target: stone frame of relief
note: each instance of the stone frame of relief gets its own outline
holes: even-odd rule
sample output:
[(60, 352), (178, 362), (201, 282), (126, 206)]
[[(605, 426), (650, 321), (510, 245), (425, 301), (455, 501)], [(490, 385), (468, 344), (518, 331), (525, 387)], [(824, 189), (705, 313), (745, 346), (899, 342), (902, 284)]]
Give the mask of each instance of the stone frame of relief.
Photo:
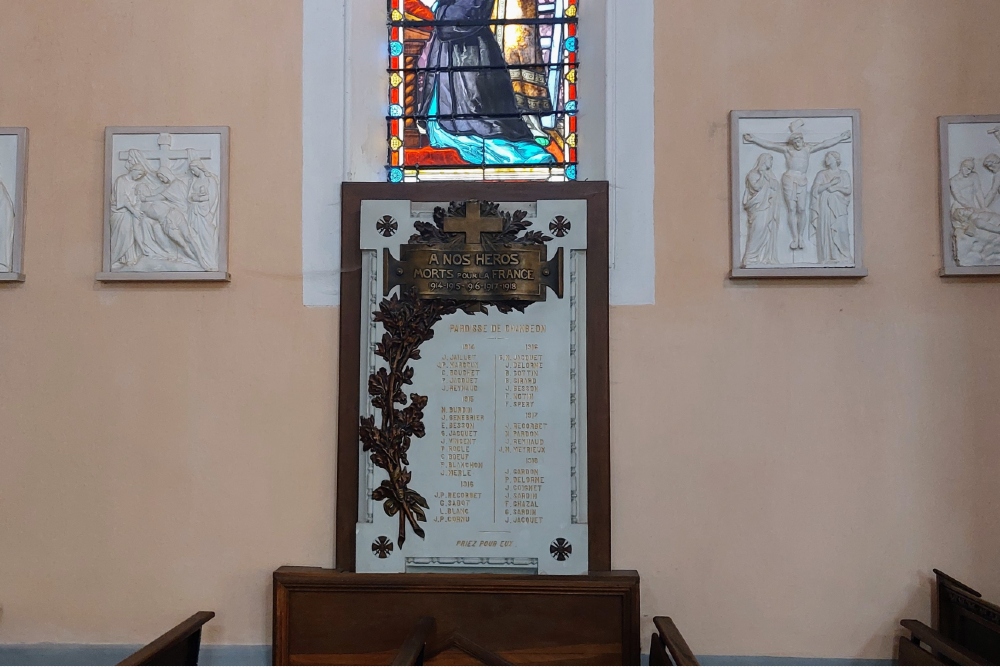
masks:
[(28, 129), (24, 127), (0, 127), (0, 282), (23, 282), (25, 278), (23, 261), (25, 229), (25, 205), (27, 166)]
[(827, 110), (734, 110), (730, 112), (731, 278), (860, 278), (869, 275), (863, 263), (861, 134), (859, 109), (831, 109)]
[(105, 133), (104, 235), (102, 255), (102, 270), (95, 278), (101, 282), (189, 282), (226, 282), (230, 280), (228, 269), (229, 206), (229, 128), (224, 126), (190, 126), (186, 127), (144, 126), (140, 127), (107, 127)]
[[(961, 115), (939, 117), (940, 163), (940, 209), (942, 261), (941, 276), (971, 276), (1000, 275), (1000, 115)], [(990, 182), (983, 182), (984, 174)]]
[[(433, 183), (343, 183), (342, 248), (336, 545), (336, 568), (348, 572), (571, 574), (610, 570), (610, 436), (608, 366), (608, 203), (606, 182), (550, 183), (441, 182)], [(465, 274), (448, 277), (426, 266), (459, 266), (454, 259), (468, 257), (473, 267), (484, 252), (491, 258), (517, 253), (518, 272), (532, 270), (534, 278), (520, 274), (504, 287), (464, 283)], [(499, 281), (513, 267), (490, 268), (466, 269)], [(530, 350), (532, 365), (503, 353)], [(518, 491), (536, 491), (535, 503), (516, 500)], [(526, 395), (506, 392), (531, 391), (532, 404), (517, 402)], [(518, 479), (517, 474), (549, 476)], [(517, 371), (528, 364), (540, 370)], [(538, 471), (513, 469), (536, 465)], [(381, 407), (396, 403), (391, 414)]]

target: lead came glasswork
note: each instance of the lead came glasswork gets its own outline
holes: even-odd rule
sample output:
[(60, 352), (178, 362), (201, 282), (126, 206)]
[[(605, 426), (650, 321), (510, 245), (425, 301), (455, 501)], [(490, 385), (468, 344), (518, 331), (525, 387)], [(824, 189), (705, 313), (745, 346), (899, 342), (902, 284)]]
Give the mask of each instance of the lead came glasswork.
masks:
[(441, 180), (575, 180), (577, 159), (576, 133), (578, 45), (577, 28), (578, 0), (388, 0), (389, 92), (387, 123), (387, 177), (391, 182)]

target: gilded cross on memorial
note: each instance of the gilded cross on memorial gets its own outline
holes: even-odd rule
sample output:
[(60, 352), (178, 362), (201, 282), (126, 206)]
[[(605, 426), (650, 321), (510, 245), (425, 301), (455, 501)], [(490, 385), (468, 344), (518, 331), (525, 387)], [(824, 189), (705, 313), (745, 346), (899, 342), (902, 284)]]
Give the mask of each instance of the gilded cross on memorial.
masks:
[(464, 218), (452, 217), (446, 218), (443, 222), (444, 231), (450, 233), (465, 233), (466, 244), (481, 244), (481, 233), (498, 233), (503, 231), (503, 220), (499, 217), (482, 217), (480, 201), (472, 200), (466, 203), (466, 214)]
[[(475, 200), (461, 202), (450, 202), (447, 210), (436, 206), (434, 224), (418, 221), (414, 225), (419, 234), (399, 246), (399, 260), (395, 258), (389, 248), (383, 248), (383, 295), (387, 297), (394, 288), (401, 287), (401, 293), (414, 294), (421, 299), (436, 299), (493, 302), (525, 302), (545, 301), (547, 287), (560, 299), (563, 295), (563, 248), (558, 246), (551, 259), (547, 259), (546, 237), (539, 232), (519, 234), (534, 223), (525, 219), (526, 210), (499, 215), (497, 204)], [(492, 235), (484, 247), (484, 233)], [(384, 237), (377, 224), (373, 227)]]

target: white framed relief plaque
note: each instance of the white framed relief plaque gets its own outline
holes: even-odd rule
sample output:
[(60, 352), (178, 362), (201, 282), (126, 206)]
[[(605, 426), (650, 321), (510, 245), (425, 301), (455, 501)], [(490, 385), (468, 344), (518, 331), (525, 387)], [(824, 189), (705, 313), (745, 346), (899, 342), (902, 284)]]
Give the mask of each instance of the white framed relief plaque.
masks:
[(106, 134), (103, 268), (96, 278), (100, 281), (228, 281), (228, 215), (229, 127), (107, 127)]
[[(338, 459), (338, 566), (360, 572), (574, 574), (605, 569), (610, 560), (609, 498), (607, 494), (607, 429), (604, 391), (591, 391), (606, 384), (607, 314), (605, 184), (478, 184), (474, 187), (452, 184), (345, 184), (345, 221), (356, 205), (360, 228), (345, 223), (345, 266), (358, 266), (344, 274), (341, 371), (341, 430)], [(367, 189), (373, 193), (399, 192), (397, 200), (347, 192)], [(434, 195), (465, 195), (458, 199), (433, 199)]]
[(23, 263), (25, 228), (25, 203), (28, 130), (23, 127), (0, 128), (0, 282), (21, 282), (25, 279)]
[(860, 112), (854, 109), (830, 110), (731, 111), (731, 274), (732, 278), (773, 277), (862, 277), (868, 275), (863, 263), (863, 238), (861, 224), (861, 179)]
[(939, 117), (941, 207), (942, 275), (1000, 275), (1000, 115), (966, 115)]

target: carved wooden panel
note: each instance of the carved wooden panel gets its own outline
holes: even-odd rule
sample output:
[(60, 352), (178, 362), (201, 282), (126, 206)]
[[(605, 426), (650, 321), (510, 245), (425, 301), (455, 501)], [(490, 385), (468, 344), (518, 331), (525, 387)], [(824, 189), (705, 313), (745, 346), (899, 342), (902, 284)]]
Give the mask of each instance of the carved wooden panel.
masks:
[[(640, 664), (639, 576), (635, 571), (613, 571), (580, 576), (536, 576), (409, 574), (360, 574), (321, 569), (285, 567), (274, 573), (274, 626), (273, 659), (275, 665), (350, 664), (389, 664), (422, 616), (435, 617), (437, 638), (457, 631), (474, 642), (516, 664)], [(450, 652), (439, 655), (441, 664), (455, 656)]]

